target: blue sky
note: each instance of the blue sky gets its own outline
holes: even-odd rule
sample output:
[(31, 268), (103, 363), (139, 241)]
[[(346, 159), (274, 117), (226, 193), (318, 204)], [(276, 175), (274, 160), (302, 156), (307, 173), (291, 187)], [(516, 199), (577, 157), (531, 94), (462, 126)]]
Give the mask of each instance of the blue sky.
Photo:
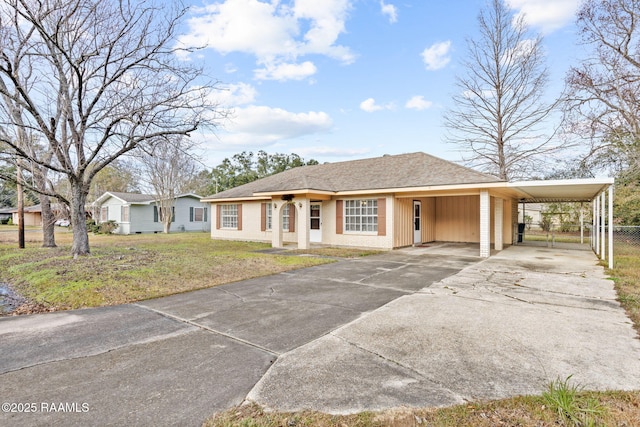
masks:
[[(209, 74), (221, 82), (216, 101), (233, 112), (213, 135), (202, 134), (205, 163), (209, 168), (238, 152), (263, 150), (272, 153), (296, 153), (307, 159), (329, 162), (418, 151), (422, 151), (457, 162), (462, 158), (453, 145), (445, 143), (442, 113), (451, 104), (455, 75), (465, 73), (459, 62), (466, 56), (465, 38), (477, 36), (477, 15), (485, 4), (484, 0), (255, 0), (191, 0), (192, 7), (180, 42), (190, 46), (208, 46), (185, 60), (203, 61)], [(506, 0), (513, 13), (523, 13), (532, 29), (543, 34), (551, 75), (548, 97), (559, 95), (567, 67), (581, 55), (574, 23), (579, 0)]]

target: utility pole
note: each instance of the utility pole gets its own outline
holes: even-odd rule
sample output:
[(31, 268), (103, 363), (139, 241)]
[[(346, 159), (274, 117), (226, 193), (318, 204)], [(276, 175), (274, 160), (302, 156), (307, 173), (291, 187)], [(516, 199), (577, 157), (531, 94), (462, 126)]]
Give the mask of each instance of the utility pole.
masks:
[(25, 249), (25, 240), (24, 217), (24, 197), (22, 183), (22, 172), (21, 168), (20, 161), (16, 161), (16, 177), (17, 183), (16, 187), (17, 191), (18, 213), (18, 244), (20, 249)]

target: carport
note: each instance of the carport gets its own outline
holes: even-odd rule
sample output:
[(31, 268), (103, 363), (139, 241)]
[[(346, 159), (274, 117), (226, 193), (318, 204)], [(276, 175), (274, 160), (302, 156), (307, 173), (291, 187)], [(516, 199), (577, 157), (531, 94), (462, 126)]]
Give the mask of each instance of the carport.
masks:
[(608, 268), (613, 268), (614, 263), (613, 246), (613, 216), (614, 178), (596, 178), (590, 179), (554, 180), (544, 181), (524, 181), (507, 183), (507, 187), (515, 192), (515, 196), (520, 203), (542, 203), (579, 202), (592, 203), (592, 231), (591, 246), (594, 252), (603, 260), (608, 259)]

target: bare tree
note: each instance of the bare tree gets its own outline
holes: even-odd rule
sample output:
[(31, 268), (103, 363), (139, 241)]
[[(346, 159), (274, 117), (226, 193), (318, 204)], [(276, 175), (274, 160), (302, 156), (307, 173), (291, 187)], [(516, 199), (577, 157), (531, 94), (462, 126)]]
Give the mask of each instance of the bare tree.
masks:
[[(13, 138), (1, 138), (15, 154), (29, 162), (65, 176), (69, 183), (70, 195), (60, 194), (54, 190), (36, 190), (57, 198), (70, 206), (73, 235), (72, 252), (74, 256), (89, 254), (90, 250), (85, 219), (85, 204), (91, 181), (97, 173), (116, 159), (143, 143), (151, 143), (169, 135), (187, 135), (203, 125), (212, 124), (218, 119), (216, 107), (210, 100), (211, 85), (202, 80), (202, 71), (190, 62), (181, 62), (177, 56), (176, 32), (186, 10), (174, 2), (111, 0), (6, 0), (0, 8), (0, 78), (6, 88), (0, 88), (0, 94), (9, 98), (22, 111), (23, 123), (17, 123), (7, 111), (0, 109), (0, 126), (14, 133), (25, 128), (54, 155), (50, 161), (37, 152), (27, 150)], [(30, 58), (17, 64), (12, 61), (16, 51), (24, 52), (23, 58)]]
[(607, 165), (618, 171), (630, 169), (640, 173), (640, 28), (640, 2), (636, 0), (585, 0), (577, 16), (577, 24), (585, 44), (593, 47), (590, 56), (579, 65), (570, 69), (566, 79), (568, 90), (566, 108), (568, 128), (589, 142), (584, 163), (592, 166)]
[(486, 10), (482, 10), (478, 17), (480, 35), (477, 39), (467, 39), (468, 57), (463, 63), (466, 75), (457, 77), (456, 85), (458, 92), (453, 98), (454, 106), (445, 113), (444, 121), (448, 129), (448, 142), (457, 144), (468, 164), (505, 180), (529, 176), (532, 170), (539, 170), (540, 157), (560, 148), (553, 143), (550, 135), (546, 135), (541, 128), (553, 110), (556, 102), (544, 102), (543, 95), (548, 79), (548, 75), (540, 36), (531, 37), (522, 16), (515, 18), (502, 0), (491, 0)]
[[(38, 189), (41, 208), (43, 236), (43, 247), (56, 247), (55, 238), (55, 216), (52, 209), (50, 197), (46, 193), (49, 184), (47, 179), (48, 171), (42, 166), (16, 155), (15, 150), (4, 148), (6, 160), (15, 163), (18, 173), (14, 175), (0, 175), (4, 179), (15, 181), (21, 196), (23, 186)], [(33, 139), (32, 133), (25, 124), (21, 107), (13, 100), (20, 95), (16, 92), (13, 97), (7, 95), (8, 89), (3, 80), (0, 80), (0, 96), (2, 109), (16, 126), (13, 141), (32, 156), (36, 156), (35, 151), (43, 149)], [(25, 57), (25, 50), (16, 48), (11, 62), (14, 69), (22, 62), (30, 63), (30, 59)], [(20, 222), (19, 248), (24, 248), (24, 224)], [(32, 180), (29, 186), (24, 180), (25, 174), (21, 173), (24, 168), (30, 171), (29, 176)], [(23, 77), (22, 86), (28, 86), (31, 75), (27, 74)], [(10, 137), (3, 128), (0, 132), (0, 138), (4, 140)], [(46, 161), (51, 161), (53, 154), (51, 150), (43, 156)], [(22, 222), (23, 214), (21, 204), (18, 202), (19, 215)], [(19, 90), (14, 87), (15, 91)]]
[(151, 147), (143, 150), (140, 156), (143, 178), (148, 184), (154, 195), (159, 219), (163, 223), (163, 233), (169, 233), (174, 216), (174, 212), (176, 197), (183, 193), (186, 187), (198, 172), (198, 166), (192, 153), (193, 143), (182, 137), (163, 138), (163, 139), (154, 143)]

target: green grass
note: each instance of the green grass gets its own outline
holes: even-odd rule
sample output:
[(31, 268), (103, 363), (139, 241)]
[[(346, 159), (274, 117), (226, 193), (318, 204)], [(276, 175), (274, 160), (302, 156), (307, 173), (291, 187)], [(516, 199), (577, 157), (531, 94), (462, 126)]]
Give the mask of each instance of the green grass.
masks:
[(542, 396), (549, 408), (555, 412), (559, 418), (572, 425), (579, 426), (589, 426), (602, 425), (601, 417), (604, 413), (604, 409), (596, 399), (590, 395), (580, 394), (581, 387), (570, 382), (571, 375), (564, 380), (558, 379), (550, 383), (547, 391)]
[[(32, 302), (48, 309), (67, 309), (120, 304), (168, 295), (335, 261), (326, 253), (318, 256), (297, 256), (301, 254), (314, 255), (303, 251), (287, 251), (282, 254), (271, 254), (258, 252), (271, 246), (263, 243), (224, 241), (214, 241), (205, 233), (148, 234), (127, 236), (111, 235), (90, 235), (91, 256), (74, 259), (70, 256), (71, 235), (65, 228), (57, 233), (58, 248), (40, 248), (41, 233), (27, 233), (27, 249), (17, 249), (16, 238), (12, 233), (0, 233), (0, 265), (7, 266), (0, 271), (0, 282), (7, 282), (20, 294)], [(366, 252), (346, 249), (334, 252), (331, 256), (359, 256)]]
[(614, 280), (616, 290), (618, 295), (618, 299), (632, 321), (636, 330), (640, 337), (640, 247), (628, 243), (615, 241), (614, 246), (614, 268), (606, 270), (607, 274)]

